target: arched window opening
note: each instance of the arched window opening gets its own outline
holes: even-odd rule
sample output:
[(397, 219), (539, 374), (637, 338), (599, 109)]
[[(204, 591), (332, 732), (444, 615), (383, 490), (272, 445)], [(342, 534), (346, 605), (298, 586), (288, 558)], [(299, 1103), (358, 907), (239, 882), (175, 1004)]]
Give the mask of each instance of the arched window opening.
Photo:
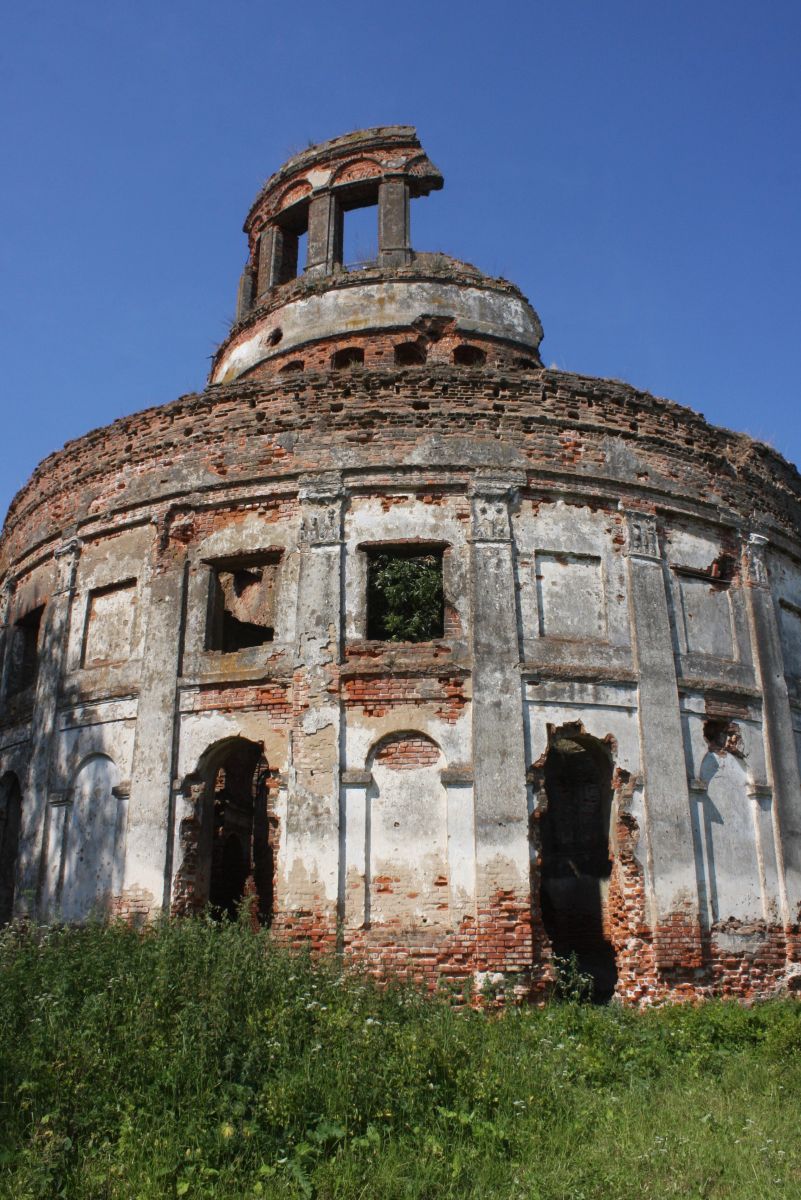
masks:
[(304, 367), (304, 360), (295, 359), (288, 362), (279, 369), (279, 374), (286, 374), (303, 371)]
[(10, 922), (13, 912), (16, 863), (18, 851), (21, 816), (21, 792), (19, 782), (16, 775), (10, 772), (0, 778), (0, 926)]
[(595, 1002), (603, 1002), (611, 998), (617, 979), (615, 956), (609, 933), (608, 892), (612, 865), (609, 840), (612, 800), (612, 761), (606, 745), (567, 726), (552, 735), (544, 766), (544, 783), (547, 805), (541, 821), (541, 906), (543, 922), (555, 955), (568, 960), (575, 954), (580, 970), (593, 978)]
[(453, 361), (455, 365), (474, 366), (478, 366), (483, 365), (486, 361), (486, 355), (485, 351), (475, 346), (467, 344), (461, 344), (454, 349), (453, 356)]
[(418, 342), (405, 342), (395, 346), (394, 353), (395, 364), (401, 366), (412, 366), (425, 364), (426, 360), (426, 353), (425, 346)]
[(360, 347), (351, 346), (338, 350), (332, 355), (331, 364), (334, 369), (341, 369), (350, 368), (363, 365), (364, 361), (364, 350)]

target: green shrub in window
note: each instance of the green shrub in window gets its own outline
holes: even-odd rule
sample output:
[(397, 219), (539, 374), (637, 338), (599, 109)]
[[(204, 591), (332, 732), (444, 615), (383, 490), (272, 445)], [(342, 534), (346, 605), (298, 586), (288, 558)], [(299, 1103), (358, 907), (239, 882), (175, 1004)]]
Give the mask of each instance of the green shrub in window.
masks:
[(389, 551), (370, 554), (368, 573), (368, 637), (372, 639), (400, 642), (422, 642), (443, 636), (442, 552), (438, 551), (423, 554)]

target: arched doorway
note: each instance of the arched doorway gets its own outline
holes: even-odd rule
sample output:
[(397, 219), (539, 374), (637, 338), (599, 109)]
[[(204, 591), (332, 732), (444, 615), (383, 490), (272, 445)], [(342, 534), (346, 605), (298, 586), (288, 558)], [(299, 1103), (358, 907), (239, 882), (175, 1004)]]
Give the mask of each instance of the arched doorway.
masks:
[(254, 896), (254, 912), (263, 924), (272, 919), (274, 891), (276, 826), (270, 815), (269, 794), (273, 779), (261, 745), (242, 738), (234, 738), (212, 747), (202, 758), (197, 773), (186, 782), (193, 800), (192, 815), (182, 823), (180, 834), (182, 857), (175, 884), (175, 908), (179, 911), (200, 911), (207, 903), (214, 915), (234, 917), (245, 895)]
[(14, 773), (8, 772), (0, 780), (0, 926), (10, 922), (13, 912), (16, 863), (19, 841), (21, 814), (21, 791), (18, 778)]
[(541, 821), (541, 871), (540, 894), (543, 923), (555, 955), (567, 959), (575, 955), (581, 972), (593, 977), (595, 1001), (603, 1002), (611, 997), (618, 977), (615, 956), (609, 934), (608, 895), (612, 865), (609, 837), (613, 789), (612, 784), (613, 763), (607, 745), (586, 734), (578, 727), (567, 726), (552, 733), (544, 763), (543, 784), (547, 803)]

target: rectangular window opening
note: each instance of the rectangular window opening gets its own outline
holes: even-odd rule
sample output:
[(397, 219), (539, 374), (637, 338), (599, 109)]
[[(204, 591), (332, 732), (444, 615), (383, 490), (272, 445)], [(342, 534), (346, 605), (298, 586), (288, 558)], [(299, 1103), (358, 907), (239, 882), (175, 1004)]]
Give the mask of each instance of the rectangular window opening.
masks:
[(359, 270), (376, 264), (378, 256), (378, 208), (374, 202), (364, 206), (343, 211), (343, 223), (342, 260), (347, 270)]
[(31, 610), (14, 624), (10, 648), (10, 664), (8, 676), (8, 695), (15, 695), (33, 686), (37, 679), (39, 659), (39, 641), (44, 604)]
[(206, 649), (222, 653), (231, 653), (269, 643), (274, 640), (275, 612), (280, 554), (275, 553), (252, 558), (213, 563), (213, 577)]
[(443, 547), (412, 543), (392, 546), (384, 545), (368, 549), (367, 600), (367, 639), (395, 642), (427, 642), (444, 636)]

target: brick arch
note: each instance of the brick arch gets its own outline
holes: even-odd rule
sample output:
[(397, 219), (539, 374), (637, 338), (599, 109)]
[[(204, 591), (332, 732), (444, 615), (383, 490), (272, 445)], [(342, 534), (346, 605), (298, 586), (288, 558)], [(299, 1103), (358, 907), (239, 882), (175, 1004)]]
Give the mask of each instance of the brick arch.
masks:
[(373, 746), (367, 756), (367, 765), (370, 769), (377, 763), (395, 770), (405, 770), (433, 766), (442, 761), (443, 755), (440, 745), (429, 736), (417, 730), (405, 730), (384, 735)]
[(371, 158), (361, 158), (346, 163), (332, 174), (330, 184), (336, 186), (380, 177), (384, 174), (381, 165), (375, 160)]
[(306, 180), (297, 181), (296, 180), (287, 187), (276, 200), (274, 211), (277, 213), (309, 197), (312, 191), (311, 184)]

